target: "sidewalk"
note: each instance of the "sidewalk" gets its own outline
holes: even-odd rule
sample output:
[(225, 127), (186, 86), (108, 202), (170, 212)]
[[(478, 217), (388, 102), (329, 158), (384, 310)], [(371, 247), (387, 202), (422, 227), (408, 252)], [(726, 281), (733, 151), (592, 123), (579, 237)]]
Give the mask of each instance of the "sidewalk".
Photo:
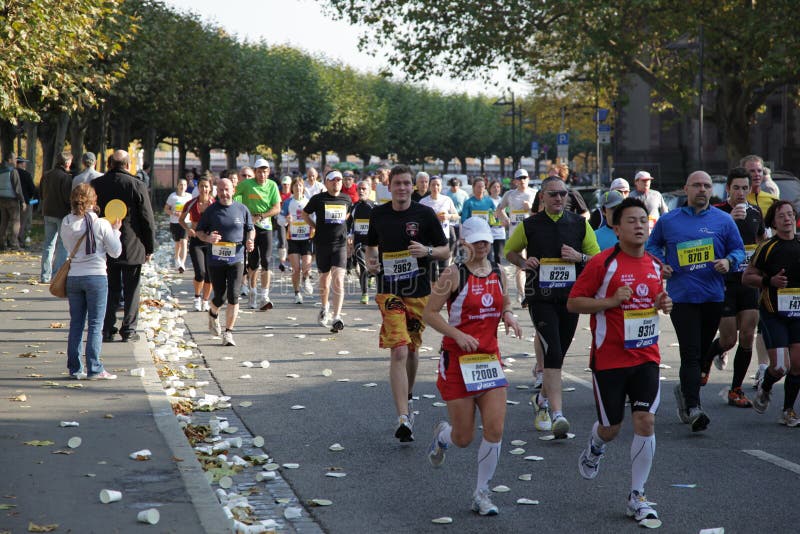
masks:
[[(69, 321), (67, 300), (51, 297), (46, 285), (38, 284), (40, 256), (36, 250), (32, 253), (0, 253), (0, 323), (2, 327), (0, 386), (0, 439), (5, 457), (0, 492), (0, 532), (27, 533), (30, 524), (59, 526), (53, 532), (107, 533), (128, 532), (148, 528), (153, 532), (229, 532), (229, 524), (171, 410), (145, 341), (104, 343), (102, 353), (105, 368), (120, 377), (113, 381), (76, 381), (69, 378), (66, 367), (66, 347)], [(160, 511), (160, 522), (153, 527), (137, 522), (137, 512), (154, 507)], [(99, 494), (102, 489), (120, 490), (124, 496), (120, 502), (101, 504)], [(134, 461), (128, 455), (144, 448), (153, 452), (149, 461)], [(130, 368), (145, 367), (145, 378), (129, 376)], [(82, 439), (81, 446), (71, 450), (66, 442), (74, 436)], [(60, 427), (62, 421), (78, 421), (79, 427)], [(25, 444), (32, 441), (45, 442), (39, 446)]]

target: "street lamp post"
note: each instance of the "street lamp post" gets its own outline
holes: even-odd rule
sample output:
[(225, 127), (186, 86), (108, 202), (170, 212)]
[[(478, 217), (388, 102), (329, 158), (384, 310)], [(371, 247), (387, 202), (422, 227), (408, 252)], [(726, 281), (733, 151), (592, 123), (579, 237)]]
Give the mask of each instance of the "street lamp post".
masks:
[(510, 91), (511, 97), (511, 101), (509, 102), (503, 97), (494, 102), (493, 105), (500, 106), (510, 106), (511, 109), (510, 114), (512, 119), (511, 132), (511, 149), (512, 167), (516, 168), (516, 130), (515, 125), (516, 119), (515, 119), (517, 111), (516, 112), (515, 96), (513, 91)]

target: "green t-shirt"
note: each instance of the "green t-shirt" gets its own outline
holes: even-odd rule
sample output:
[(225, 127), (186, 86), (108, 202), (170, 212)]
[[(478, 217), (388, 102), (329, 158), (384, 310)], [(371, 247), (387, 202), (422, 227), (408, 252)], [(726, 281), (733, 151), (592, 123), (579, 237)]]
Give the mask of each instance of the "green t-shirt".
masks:
[(255, 227), (265, 230), (272, 230), (271, 217), (260, 218), (259, 215), (267, 212), (275, 205), (280, 203), (280, 195), (276, 184), (268, 178), (263, 185), (259, 185), (255, 179), (250, 179), (239, 182), (234, 195), (234, 200), (240, 202), (245, 205), (253, 216)]

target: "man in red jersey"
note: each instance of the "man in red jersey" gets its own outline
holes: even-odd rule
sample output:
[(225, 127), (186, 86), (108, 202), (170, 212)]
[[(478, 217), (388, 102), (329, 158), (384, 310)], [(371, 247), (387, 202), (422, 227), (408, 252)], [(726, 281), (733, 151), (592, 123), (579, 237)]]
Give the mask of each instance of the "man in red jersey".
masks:
[(612, 222), (619, 238), (619, 243), (595, 256), (589, 261), (570, 292), (566, 307), (570, 312), (591, 314), (592, 346), (590, 359), (598, 419), (594, 425), (587, 446), (579, 458), (579, 471), (584, 478), (592, 479), (597, 476), (606, 445), (618, 435), (623, 418), (626, 398), (630, 398), (634, 433), (631, 449), (632, 478), (626, 514), (645, 526), (659, 526), (660, 520), (643, 493), (652, 464), (655, 448), (654, 417), (660, 402), (659, 362), (659, 312), (670, 313), (673, 302), (663, 289), (662, 266), (659, 260), (644, 251), (648, 236), (648, 216), (645, 205), (639, 199), (627, 198), (614, 210)]

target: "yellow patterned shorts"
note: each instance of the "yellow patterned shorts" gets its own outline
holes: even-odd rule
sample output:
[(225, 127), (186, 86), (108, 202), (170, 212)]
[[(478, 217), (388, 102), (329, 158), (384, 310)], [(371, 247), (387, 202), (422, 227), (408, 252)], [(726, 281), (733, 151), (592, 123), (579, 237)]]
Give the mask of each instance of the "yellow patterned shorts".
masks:
[(380, 348), (393, 348), (408, 345), (410, 351), (415, 351), (420, 347), (425, 326), (422, 320), (422, 313), (429, 297), (403, 297), (392, 294), (377, 294), (376, 301), (382, 316), (382, 324), (379, 339)]

